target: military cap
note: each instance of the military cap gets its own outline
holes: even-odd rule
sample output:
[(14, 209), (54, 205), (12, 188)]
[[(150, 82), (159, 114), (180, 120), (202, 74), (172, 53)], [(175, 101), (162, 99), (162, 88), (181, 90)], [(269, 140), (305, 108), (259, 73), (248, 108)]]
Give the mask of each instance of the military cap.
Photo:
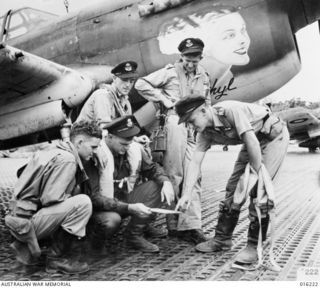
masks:
[(193, 96), (188, 96), (184, 97), (178, 101), (175, 105), (175, 108), (177, 113), (180, 118), (178, 124), (183, 123), (181, 122), (186, 122), (190, 116), (191, 116), (192, 112), (205, 103), (205, 97), (192, 95)]
[(136, 62), (132, 61), (125, 61), (127, 62), (123, 62), (115, 66), (111, 71), (111, 73), (120, 78), (125, 79), (132, 78), (136, 78), (138, 77), (138, 73), (136, 71), (138, 65)]
[(137, 135), (140, 131), (141, 130), (134, 116), (132, 115), (127, 115), (120, 117), (109, 123), (104, 126), (105, 130), (106, 128), (110, 134), (123, 138), (131, 138)]
[(198, 38), (186, 38), (179, 44), (178, 49), (183, 55), (187, 54), (196, 53), (202, 53), (204, 48), (204, 44), (202, 40)]

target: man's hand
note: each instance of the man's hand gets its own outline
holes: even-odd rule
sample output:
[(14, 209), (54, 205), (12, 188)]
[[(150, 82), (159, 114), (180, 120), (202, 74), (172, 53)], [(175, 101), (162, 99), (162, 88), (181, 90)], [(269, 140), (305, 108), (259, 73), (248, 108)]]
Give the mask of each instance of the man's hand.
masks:
[(150, 143), (150, 139), (145, 135), (141, 135), (143, 136), (136, 136), (134, 137), (134, 141), (143, 145), (149, 144)]
[(175, 104), (171, 101), (165, 96), (164, 96), (162, 92), (159, 92), (158, 99), (159, 97), (159, 99), (163, 104), (166, 108), (172, 108), (174, 105)]
[(130, 214), (134, 214), (140, 216), (146, 216), (151, 214), (150, 208), (141, 203), (136, 203), (134, 204), (129, 204), (128, 206), (128, 210)]
[(184, 212), (188, 210), (192, 200), (192, 195), (190, 194), (186, 194), (182, 196), (179, 200), (175, 208), (175, 211), (180, 211)]
[(98, 161), (99, 166), (103, 169), (105, 169), (107, 165), (108, 161), (108, 158), (106, 153), (102, 150), (101, 146), (100, 146), (96, 149), (95, 154), (95, 156)]
[(163, 186), (161, 192), (161, 202), (164, 202), (166, 199), (167, 204), (170, 206), (173, 201), (174, 201), (175, 195), (173, 187), (171, 183), (172, 182), (166, 181), (163, 184)]

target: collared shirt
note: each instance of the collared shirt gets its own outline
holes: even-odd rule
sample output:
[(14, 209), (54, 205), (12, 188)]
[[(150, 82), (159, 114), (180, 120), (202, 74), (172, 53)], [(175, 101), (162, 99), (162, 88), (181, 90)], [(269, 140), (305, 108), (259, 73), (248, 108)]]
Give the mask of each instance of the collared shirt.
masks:
[(59, 143), (57, 148), (46, 151), (40, 151), (34, 154), (32, 158), (20, 176), (14, 188), (14, 198), (20, 200), (28, 200), (42, 207), (47, 207), (63, 201), (72, 196), (72, 193), (78, 181), (77, 173), (78, 167), (76, 159), (69, 147), (63, 143)]
[(120, 95), (112, 85), (104, 85), (103, 87), (95, 91), (89, 98), (84, 105), (76, 121), (78, 122), (83, 120), (86, 121), (97, 121), (98, 124), (102, 124), (110, 122), (114, 119), (124, 115), (128, 115), (132, 114), (132, 109), (127, 95)]
[[(114, 211), (120, 213), (128, 213), (128, 203), (126, 203), (128, 194), (126, 182), (124, 180), (120, 186), (120, 182), (131, 175), (131, 168), (126, 155), (121, 155), (115, 156), (110, 152), (109, 154), (110, 158), (106, 166), (110, 165), (108, 174), (110, 178), (108, 182), (113, 184), (114, 192), (114, 198), (108, 197), (101, 195), (99, 184), (100, 183), (99, 170), (95, 165), (93, 161), (87, 161), (84, 165), (86, 171), (89, 178), (89, 180), (83, 188), (85, 193), (89, 196), (92, 202), (94, 211)], [(153, 180), (161, 185), (165, 181), (169, 181), (169, 179), (160, 165), (152, 161), (150, 157), (146, 155), (144, 149), (141, 149), (141, 165), (139, 165), (139, 171), (135, 172), (144, 179)]]
[(159, 94), (161, 94), (171, 101), (173, 103), (175, 103), (183, 97), (192, 94), (196, 94), (209, 97), (209, 92), (210, 88), (209, 77), (202, 66), (198, 65), (196, 72), (192, 75), (189, 75), (185, 70), (181, 62), (178, 62), (174, 65), (170, 64), (165, 67), (137, 80), (135, 87), (140, 94), (149, 101), (153, 101), (156, 102), (160, 100)]
[[(206, 152), (212, 144), (235, 145), (243, 143), (242, 138), (242, 134), (248, 131), (253, 130), (256, 134), (263, 128), (263, 118), (271, 112), (266, 107), (254, 104), (235, 101), (223, 101), (209, 108), (214, 125), (214, 127), (209, 127), (197, 135), (197, 142), (196, 151)], [(226, 121), (224, 123), (222, 116)]]

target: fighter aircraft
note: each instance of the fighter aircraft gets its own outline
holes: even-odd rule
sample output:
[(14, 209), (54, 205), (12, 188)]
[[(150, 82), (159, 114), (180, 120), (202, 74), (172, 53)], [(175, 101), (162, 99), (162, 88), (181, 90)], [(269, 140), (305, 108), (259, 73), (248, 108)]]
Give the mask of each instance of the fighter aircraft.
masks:
[[(202, 63), (210, 75), (211, 85), (211, 97), (213, 103), (228, 99), (234, 99), (251, 102), (256, 101), (272, 93), (293, 78), (300, 71), (300, 59), (295, 34), (299, 29), (318, 20), (320, 16), (320, 1), (315, 0), (145, 0), (107, 0), (100, 4), (91, 6), (81, 11), (61, 17), (39, 10), (28, 8), (8, 11), (1, 19), (0, 43), (0, 144), (2, 149), (43, 141), (59, 137), (59, 127), (74, 115), (84, 102), (101, 83), (111, 81), (110, 69), (122, 60), (129, 59), (138, 62), (140, 75), (142, 76), (179, 59), (177, 48), (179, 42), (186, 37), (200, 37), (205, 43), (204, 57)], [(135, 113), (142, 125), (146, 125), (154, 115), (154, 106), (148, 103)], [(136, 110), (141, 107), (145, 102), (134, 90), (130, 93)]]
[(282, 111), (277, 113), (287, 124), (288, 129), (290, 133), (291, 140), (296, 140), (299, 144), (300, 147), (308, 148), (310, 152), (315, 152), (320, 146), (320, 119), (316, 117), (315, 111), (302, 107), (297, 107)]

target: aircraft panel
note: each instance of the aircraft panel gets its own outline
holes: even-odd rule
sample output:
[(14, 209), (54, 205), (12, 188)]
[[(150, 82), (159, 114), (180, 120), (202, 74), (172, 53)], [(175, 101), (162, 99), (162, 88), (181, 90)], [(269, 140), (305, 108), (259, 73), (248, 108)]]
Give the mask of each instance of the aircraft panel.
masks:
[[(32, 51), (32, 53), (43, 58), (54, 61), (60, 64), (74, 63), (75, 61), (80, 62), (79, 53), (77, 53), (79, 47), (78, 40), (76, 33), (76, 27), (77, 17), (75, 16), (53, 24), (26, 34), (7, 43), (13, 46), (28, 51)], [(28, 39), (32, 39), (32, 41), (28, 41)]]
[[(215, 1), (199, 2), (198, 6), (189, 4), (184, 6), (176, 13), (167, 12), (163, 18), (157, 20), (157, 25), (153, 25), (151, 16), (145, 19), (145, 26), (146, 31), (151, 29), (156, 30), (156, 35), (141, 42), (141, 52), (148, 73), (152, 72), (155, 67), (159, 68), (170, 62), (174, 62), (179, 57), (177, 46), (182, 40), (188, 37), (198, 37), (204, 40), (205, 45), (202, 63), (210, 75), (211, 83), (212, 102), (230, 99), (240, 100), (253, 102), (275, 91), (291, 79), (300, 69), (300, 60), (287, 14), (277, 1), (267, 1), (257, 2), (247, 7), (237, 8), (243, 2), (234, 0), (226, 3), (234, 5), (220, 5)], [(151, 55), (160, 55), (155, 58)]]

